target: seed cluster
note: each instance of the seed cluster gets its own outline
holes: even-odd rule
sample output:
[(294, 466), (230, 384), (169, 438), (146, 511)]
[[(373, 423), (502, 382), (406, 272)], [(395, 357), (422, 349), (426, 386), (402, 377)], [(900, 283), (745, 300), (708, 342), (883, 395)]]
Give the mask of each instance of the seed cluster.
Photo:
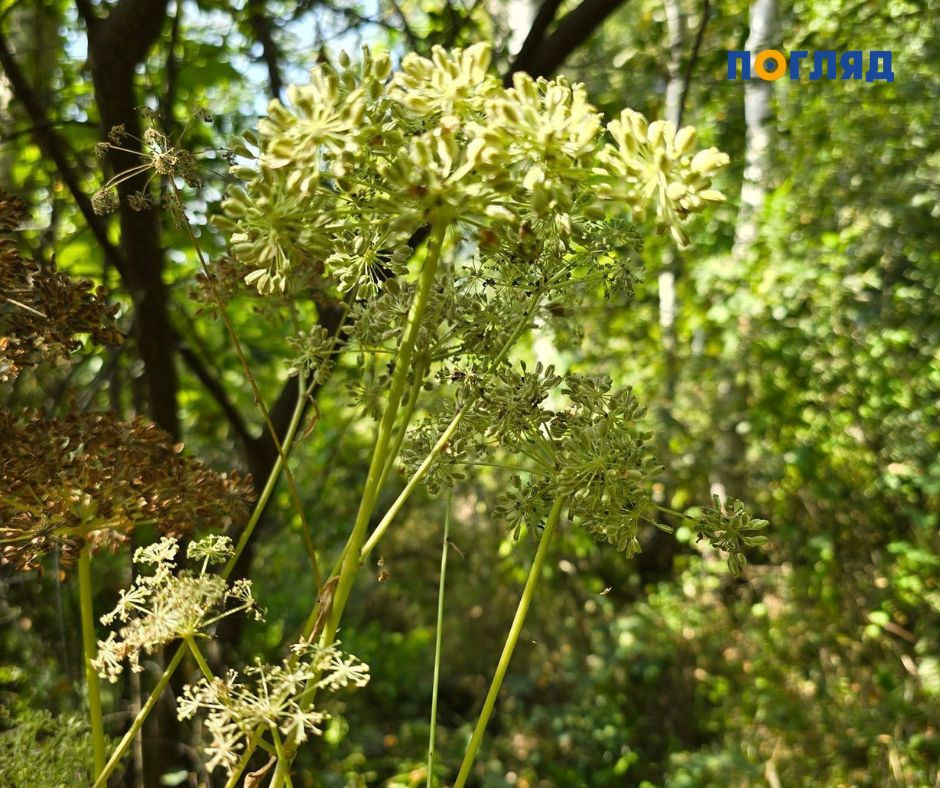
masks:
[(76, 281), (51, 266), (43, 266), (22, 256), (16, 234), (24, 219), (24, 209), (21, 201), (0, 191), (0, 382), (12, 380), (18, 376), (23, 368), (42, 362), (66, 357), (81, 345), (78, 335), (89, 334), (94, 342), (101, 344), (119, 344), (123, 339), (114, 321), (119, 306), (107, 303), (105, 290), (86, 281)]
[(151, 521), (165, 534), (187, 534), (196, 526), (226, 527), (245, 518), (251, 490), (248, 479), (216, 473), (198, 461), (181, 455), (182, 448), (152, 423), (142, 419), (126, 421), (107, 413), (75, 413), (62, 418), (46, 418), (35, 415), (14, 416), (0, 410), (0, 499), (0, 538), (2, 561), (23, 569), (34, 567), (44, 554), (59, 547), (66, 562), (71, 561), (87, 540), (97, 548), (125, 543), (137, 524)]

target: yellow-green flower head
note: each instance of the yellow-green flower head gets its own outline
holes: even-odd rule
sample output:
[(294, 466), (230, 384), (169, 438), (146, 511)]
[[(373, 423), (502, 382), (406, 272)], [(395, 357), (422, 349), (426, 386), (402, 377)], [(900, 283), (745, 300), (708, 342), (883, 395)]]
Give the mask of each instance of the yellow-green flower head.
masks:
[(366, 103), (362, 90), (358, 89), (346, 96), (341, 92), (339, 75), (329, 65), (321, 65), (312, 70), (310, 84), (302, 87), (291, 85), (286, 89), (290, 110), (277, 100), (270, 101), (266, 118), (259, 123), (259, 131), (266, 142), (261, 158), (262, 165), (270, 168), (293, 167), (305, 168), (309, 174), (318, 173), (327, 152), (341, 159), (344, 153), (354, 154), (358, 146), (358, 137), (355, 133), (362, 119)]
[(611, 197), (624, 199), (632, 208), (636, 219), (642, 221), (649, 210), (654, 214), (657, 225), (669, 229), (681, 247), (689, 242), (678, 223), (690, 215), (703, 210), (707, 202), (720, 202), (725, 199), (723, 193), (710, 188), (712, 177), (729, 162), (728, 156), (714, 148), (695, 152), (696, 131), (691, 126), (677, 130), (673, 123), (666, 121), (647, 122), (641, 114), (626, 108), (618, 118), (607, 125), (615, 145), (607, 145), (600, 157), (608, 172), (616, 178), (609, 186)]
[(216, 221), (218, 226), (231, 232), (230, 238), (233, 255), (251, 269), (245, 278), (246, 283), (255, 286), (261, 293), (287, 290), (289, 274), (294, 267), (302, 267), (304, 263), (321, 260), (332, 248), (329, 212), (313, 210), (323, 201), (320, 195), (305, 196), (290, 188), (291, 175), (285, 176), (282, 170), (268, 171), (260, 178), (250, 183), (247, 188), (233, 187), (222, 205), (227, 217)]
[(540, 215), (568, 212), (573, 204), (578, 186), (587, 178), (599, 147), (602, 128), (601, 116), (588, 100), (583, 85), (571, 85), (563, 78), (550, 81), (542, 78), (535, 80), (523, 73), (516, 73), (511, 88), (501, 90), (487, 102), (484, 119), (470, 126), (476, 136), (477, 167), (495, 178), (497, 187), (520, 191), (516, 198)]
[(439, 46), (434, 47), (430, 59), (411, 53), (403, 59), (400, 71), (394, 75), (390, 89), (391, 98), (415, 114), (423, 117), (454, 115), (458, 117), (481, 110), (487, 97), (500, 91), (501, 87), (497, 78), (489, 72), (491, 53), (489, 44), (479, 43), (468, 48), (448, 51)]
[[(604, 128), (600, 114), (589, 102), (584, 88), (561, 78), (546, 81), (518, 73), (508, 89), (489, 71), (490, 49), (482, 43), (463, 50), (434, 49), (430, 58), (408, 55), (394, 76), (388, 54), (374, 56), (364, 49), (361, 66), (353, 67), (344, 55), (336, 68), (323, 64), (312, 71), (310, 85), (288, 89), (288, 105), (273, 101), (257, 135), (248, 135), (233, 148), (237, 155), (256, 160), (254, 167), (235, 166), (232, 173), (246, 181), (244, 187), (230, 190), (219, 226), (231, 234), (233, 255), (246, 270), (245, 281), (264, 293), (300, 288), (325, 275), (341, 293), (362, 287), (362, 297), (377, 295), (386, 285), (385, 269), (404, 269), (402, 240), (431, 223), (462, 223), (484, 239), (517, 237), (537, 226), (551, 229), (553, 254), (564, 254), (581, 219), (628, 214), (636, 222), (648, 214), (682, 244), (687, 241), (679, 223), (722, 195), (710, 188), (712, 177), (728, 160), (716, 150), (694, 151), (694, 130), (660, 122), (651, 124), (630, 109)], [(393, 253), (373, 243), (391, 232)]]

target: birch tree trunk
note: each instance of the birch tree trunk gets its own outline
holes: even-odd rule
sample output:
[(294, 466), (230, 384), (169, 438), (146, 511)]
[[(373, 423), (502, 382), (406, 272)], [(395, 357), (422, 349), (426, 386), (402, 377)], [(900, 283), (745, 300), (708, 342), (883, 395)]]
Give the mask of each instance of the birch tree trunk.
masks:
[[(773, 83), (755, 78), (745, 83), (744, 94), (746, 134), (745, 149), (745, 167), (740, 200), (741, 205), (735, 235), (733, 254), (736, 260), (742, 260), (747, 257), (757, 237), (759, 226), (759, 216), (765, 201), (769, 160), (771, 107)], [(762, 50), (775, 47), (778, 39), (777, 20), (777, 0), (754, 0), (750, 8), (750, 30), (746, 46), (752, 57)]]
[[(664, 255), (663, 266), (658, 279), (659, 318), (665, 367), (664, 407), (671, 411), (678, 373), (676, 351), (676, 282), (680, 262), (677, 250), (670, 248)], [(680, 122), (683, 91), (682, 65), (685, 46), (686, 19), (679, 0), (665, 0), (664, 5), (666, 14), (668, 59), (667, 66), (668, 81), (666, 86), (665, 109), (665, 119), (677, 126)]]
[[(745, 266), (759, 234), (761, 214), (766, 198), (770, 158), (773, 83), (755, 78), (744, 83), (745, 136), (745, 164), (732, 257), (738, 268)], [(727, 346), (723, 361), (728, 366), (727, 377), (719, 385), (719, 408), (715, 420), (718, 433), (715, 471), (710, 490), (723, 500), (727, 496), (742, 498), (745, 481), (747, 443), (741, 424), (746, 409), (748, 393), (746, 381), (746, 351), (748, 340), (748, 322), (746, 316), (739, 316), (737, 353), (733, 353)], [(750, 27), (745, 49), (751, 54), (753, 74), (753, 57), (762, 50), (777, 47), (779, 35), (777, 18), (778, 12), (777, 0), (753, 0), (749, 13)]]

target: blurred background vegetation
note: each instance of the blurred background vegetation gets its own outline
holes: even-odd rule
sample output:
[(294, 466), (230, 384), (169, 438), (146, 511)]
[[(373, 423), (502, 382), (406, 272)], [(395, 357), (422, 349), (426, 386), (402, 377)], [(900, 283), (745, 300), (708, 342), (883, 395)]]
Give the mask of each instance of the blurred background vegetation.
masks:
[[(645, 400), (665, 468), (656, 490), (662, 505), (681, 510), (727, 491), (771, 522), (768, 543), (738, 580), (678, 522), (674, 536), (649, 528), (642, 553), (629, 562), (570, 531), (557, 543), (482, 751), (486, 786), (937, 785), (940, 780), (940, 211), (940, 17), (936, 0), (755, 0), (474, 0), (237, 0), (1, 0), (0, 10), (0, 186), (25, 200), (31, 219), (25, 235), (32, 257), (108, 286), (130, 339), (121, 348), (86, 348), (75, 362), (24, 375), (1, 390), (7, 408), (56, 414), (77, 408), (146, 414), (216, 468), (242, 467), (263, 481), (275, 457), (224, 329), (190, 298), (198, 263), (183, 232), (157, 210), (97, 218), (87, 202), (104, 177), (94, 146), (115, 123), (136, 127), (135, 106), (149, 106), (176, 132), (199, 107), (213, 114), (187, 138), (206, 166), (205, 186), (189, 207), (216, 257), (224, 244), (205, 223), (221, 197), (224, 147), (232, 134), (253, 126), (267, 103), (315, 62), (368, 43), (396, 54), (489, 39), (502, 72), (564, 73), (586, 84), (595, 104), (611, 113), (623, 106), (696, 126), (703, 141), (730, 153), (732, 164), (722, 186), (730, 201), (690, 226), (691, 248), (678, 254), (668, 237), (646, 244), (644, 280), (633, 299), (601, 298), (570, 317), (571, 332), (535, 334), (528, 353), (566, 368), (604, 371)], [(383, 547), (382, 564), (361, 578), (341, 634), (345, 647), (372, 665), (373, 682), (339, 709), (323, 737), (304, 749), (298, 762), (312, 785), (423, 785), (443, 501), (417, 496)], [(484, 473), (457, 486), (444, 651), (439, 750), (444, 765), (458, 763), (528, 566), (529, 543), (516, 545), (485, 504), (499, 480)], [(74, 590), (50, 564), (45, 572), (3, 576), (0, 586), (0, 729), (45, 709), (64, 714), (81, 709), (80, 640)], [(343, 543), (365, 474), (373, 422), (348, 408), (341, 385), (318, 391), (319, 426), (300, 445), (293, 468), (320, 548), (331, 554)], [(241, 565), (270, 611), (266, 623), (224, 632), (226, 658), (274, 657), (279, 642), (299, 627), (313, 595), (298, 521), (283, 489)], [(807, 80), (752, 83), (726, 80), (727, 50), (893, 51), (895, 82)], [(127, 785), (205, 785), (196, 750), (199, 732), (178, 733), (170, 706), (154, 719), (120, 779)], [(289, 330), (244, 298), (229, 308), (275, 420), (289, 413), (296, 387), (285, 378)], [(160, 670), (155, 663), (108, 699), (110, 733), (118, 735)], [(105, 610), (132, 572), (127, 552), (113, 556), (96, 589)], [(40, 764), (25, 784), (46, 786)], [(0, 732), (2, 748), (24, 746)]]

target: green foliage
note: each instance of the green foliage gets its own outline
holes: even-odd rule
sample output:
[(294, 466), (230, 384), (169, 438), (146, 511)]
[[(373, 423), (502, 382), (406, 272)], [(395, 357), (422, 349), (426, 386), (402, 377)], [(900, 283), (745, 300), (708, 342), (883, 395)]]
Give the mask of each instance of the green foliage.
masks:
[[(688, 63), (703, 4), (681, 1), (686, 33), (681, 64), (691, 75), (684, 114), (700, 143), (729, 152), (731, 164), (706, 186), (681, 153), (689, 133), (619, 115), (625, 102), (651, 119), (663, 116), (671, 64), (664, 2), (625, 3), (565, 62), (566, 81), (498, 84), (478, 48), (453, 59), (429, 51), (432, 45), (494, 40), (494, 61), (506, 65), (505, 33), (486, 7), (423, 1), (398, 4), (417, 40), (403, 32), (395, 8), (380, 6), (362, 36), (373, 45), (369, 73), (309, 41), (339, 34), (347, 44), (355, 12), (293, 8), (265, 3), (290, 76), (320, 60), (311, 85), (292, 89), (258, 132), (233, 145), (240, 183), (222, 194), (220, 140), (255, 126), (262, 109), (249, 22), (237, 9), (204, 2), (154, 48), (136, 85), (172, 141), (195, 106), (212, 107), (213, 123), (191, 125), (183, 142), (198, 156), (204, 189), (180, 189), (262, 393), (271, 398), (293, 373), (321, 387), (292, 464), (320, 556), (339, 555), (368, 475), (366, 464), (425, 257), (423, 229), (439, 206), (457, 215), (421, 327), (400, 408), (412, 415), (379, 502), (380, 513), (429, 456), (457, 412), (467, 410), (357, 581), (342, 627), (343, 646), (373, 666), (369, 687), (330, 698), (331, 720), (299, 752), (294, 785), (313, 773), (317, 785), (424, 784), (441, 489), (452, 489), (456, 512), (448, 587), (436, 779), (444, 784), (459, 761), (533, 550), (521, 532), (537, 538), (554, 491), (583, 492), (592, 516), (611, 495), (629, 501), (628, 517), (561, 529), (481, 753), (479, 784), (576, 786), (780, 784), (927, 785), (937, 783), (940, 465), (937, 268), (936, 2), (815, 0), (781, 7), (782, 49), (893, 50), (897, 82), (774, 82), (767, 198), (749, 255), (732, 257), (746, 142), (741, 84), (724, 80), (726, 51), (742, 48), (749, 27), (747, 3), (712, 4), (696, 62)], [(4, 584), (1, 677), (13, 736), (37, 775), (69, 761), (24, 749), (33, 716), (23, 706), (54, 708), (65, 720), (75, 707), (75, 611), (52, 550), (39, 560), (48, 571)], [(77, 277), (109, 285), (120, 329), (131, 334), (133, 303), (14, 102), (1, 171), (30, 206), (29, 257)], [(269, 616), (220, 639), (226, 665), (279, 665), (317, 594), (286, 485), (276, 491), (257, 544), (251, 575)], [(51, 2), (48, 28), (4, 17), (18, 56), (41, 91), (88, 194), (102, 181), (92, 152), (99, 135), (91, 81), (85, 78), (81, 26), (70, 3)], [(12, 408), (39, 408), (53, 420), (74, 406), (141, 412), (141, 362), (134, 340), (117, 349), (82, 348), (69, 364), (30, 368), (2, 392)], [(163, 221), (173, 324), (242, 414), (252, 414), (253, 395), (204, 286), (199, 306), (187, 300), (198, 262), (183, 228)], [(199, 378), (186, 367), (179, 399), (188, 450), (216, 467), (231, 467), (244, 445)], [(95, 556), (97, 599), (106, 610), (128, 583), (128, 552)], [(669, 355), (656, 286), (664, 261), (676, 270), (675, 352)], [(626, 407), (608, 445), (599, 419), (614, 391), (650, 406), (644, 417)], [(764, 534), (731, 500), (700, 510), (718, 481), (775, 525)], [(540, 289), (558, 274), (541, 295), (509, 357), (492, 364)], [(315, 321), (334, 307), (349, 317), (338, 340)], [(49, 775), (48, 784), (86, 782), (91, 741), (84, 737), (82, 777)], [(390, 83), (378, 77), (385, 46), (401, 70)], [(685, 218), (712, 187), (730, 198)], [(127, 713), (126, 687), (116, 684), (105, 706)], [(165, 770), (185, 775), (192, 761), (172, 752)], [(595, 546), (610, 535), (623, 543), (634, 557)], [(592, 474), (601, 455), (629, 470)], [(203, 222), (227, 203), (218, 234)], [(695, 250), (673, 258), (672, 245), (689, 237)], [(474, 139), (483, 140), (473, 168), (463, 173)], [(233, 232), (232, 258), (216, 262)], [(193, 748), (209, 741), (182, 731)], [(399, 58), (413, 46), (428, 58)]]
[(90, 784), (93, 773), (91, 738), (87, 723), (78, 713), (55, 717), (47, 711), (28, 710), (17, 715), (14, 727), (0, 731), (0, 782), (13, 788), (25, 788), (36, 785), (64, 788), (78, 784)]

